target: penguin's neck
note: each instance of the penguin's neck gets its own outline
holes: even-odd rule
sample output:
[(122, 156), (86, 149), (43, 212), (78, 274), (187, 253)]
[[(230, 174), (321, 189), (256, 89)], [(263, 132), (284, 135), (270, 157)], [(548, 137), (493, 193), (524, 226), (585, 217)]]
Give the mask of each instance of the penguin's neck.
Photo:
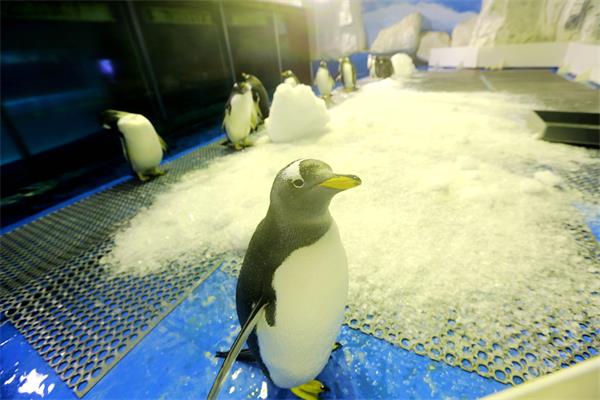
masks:
[(271, 204), (267, 213), (267, 218), (272, 223), (284, 229), (295, 230), (312, 230), (325, 231), (329, 229), (333, 220), (329, 211), (329, 203), (319, 210), (312, 209), (305, 212), (298, 212), (290, 213), (289, 210), (283, 210), (281, 207)]

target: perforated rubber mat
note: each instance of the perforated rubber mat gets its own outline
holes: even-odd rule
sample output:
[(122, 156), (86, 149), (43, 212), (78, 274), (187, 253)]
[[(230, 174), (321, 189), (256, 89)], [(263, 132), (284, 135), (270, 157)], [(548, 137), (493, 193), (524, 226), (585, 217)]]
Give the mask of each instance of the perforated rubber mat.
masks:
[(131, 180), (66, 207), (2, 236), (0, 250), (0, 308), (4, 318), (8, 318), (73, 391), (81, 397), (97, 382), (163, 318), (216, 268), (222, 263), (220, 257), (209, 257), (197, 265), (173, 265), (161, 272), (141, 277), (111, 274), (99, 261), (112, 247), (111, 234), (139, 210), (151, 204), (153, 197), (188, 170), (200, 167), (212, 159), (226, 153), (227, 149), (218, 144), (213, 144), (188, 154), (167, 165), (166, 175), (145, 184)]

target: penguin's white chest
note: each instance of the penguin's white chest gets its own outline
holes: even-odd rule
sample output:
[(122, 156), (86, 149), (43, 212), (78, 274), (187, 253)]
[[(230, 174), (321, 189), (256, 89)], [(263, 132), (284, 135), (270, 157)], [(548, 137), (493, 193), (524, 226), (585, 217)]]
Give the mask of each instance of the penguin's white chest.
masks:
[(331, 92), (333, 87), (332, 80), (330, 74), (328, 70), (324, 68), (319, 68), (316, 76), (316, 80), (317, 86), (319, 90), (322, 95), (329, 95)]
[(252, 126), (252, 120), (254, 105), (251, 92), (247, 91), (246, 93), (233, 96), (230, 103), (231, 108), (230, 112), (226, 116), (224, 122), (227, 134), (230, 140), (234, 143), (240, 142), (248, 136)]
[(352, 66), (348, 63), (344, 63), (342, 70), (342, 74), (344, 86), (346, 88), (352, 88), (353, 86), (353, 75)]
[(152, 124), (143, 115), (131, 114), (119, 119), (117, 124), (119, 129), (125, 138), (125, 146), (128, 158), (134, 171), (143, 173), (158, 166), (162, 160), (163, 152), (158, 136)]
[(301, 385), (315, 378), (325, 367), (343, 321), (348, 289), (348, 276), (346, 255), (340, 239), (337, 227), (334, 221), (328, 232), (314, 244), (294, 251), (275, 272), (272, 284), (276, 294), (275, 325), (270, 327), (264, 318), (259, 322), (256, 331), (262, 360), (268, 369), (272, 380), (278, 387), (289, 388)]

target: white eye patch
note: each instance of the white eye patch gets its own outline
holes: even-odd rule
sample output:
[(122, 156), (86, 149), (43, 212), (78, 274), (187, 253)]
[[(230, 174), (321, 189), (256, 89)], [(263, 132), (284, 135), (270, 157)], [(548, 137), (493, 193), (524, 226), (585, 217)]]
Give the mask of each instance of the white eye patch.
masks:
[(305, 159), (298, 159), (291, 164), (282, 171), (281, 176), (284, 179), (288, 180), (293, 181), (298, 179), (303, 181), (302, 174), (301, 176), (300, 169), (300, 163)]

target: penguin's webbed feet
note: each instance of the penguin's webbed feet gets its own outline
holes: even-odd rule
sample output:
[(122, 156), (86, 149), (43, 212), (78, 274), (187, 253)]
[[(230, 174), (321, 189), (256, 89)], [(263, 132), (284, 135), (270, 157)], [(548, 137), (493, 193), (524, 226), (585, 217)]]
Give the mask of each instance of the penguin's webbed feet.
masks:
[(139, 180), (143, 182), (145, 182), (149, 180), (150, 178), (150, 176), (148, 176), (142, 173), (138, 172), (136, 172), (136, 174)]
[(157, 176), (161, 176), (166, 174), (166, 171), (162, 169), (159, 167), (154, 167), (151, 172), (151, 176), (155, 177)]
[(290, 389), (295, 395), (304, 400), (319, 400), (319, 394), (330, 390), (318, 380), (313, 380), (309, 382), (294, 388)]

